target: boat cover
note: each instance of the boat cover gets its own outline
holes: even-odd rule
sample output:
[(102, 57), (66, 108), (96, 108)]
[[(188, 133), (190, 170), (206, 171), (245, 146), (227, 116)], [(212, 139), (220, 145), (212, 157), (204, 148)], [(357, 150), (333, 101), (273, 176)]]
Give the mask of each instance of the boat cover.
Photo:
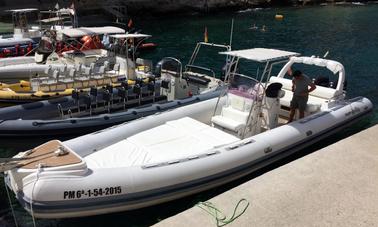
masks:
[(137, 134), (85, 157), (88, 168), (113, 168), (129, 166), (137, 166), (165, 162), (189, 157), (198, 154), (202, 154), (215, 147), (239, 141), (239, 138), (191, 118), (187, 117), (176, 120), (169, 121), (164, 124), (146, 131)]

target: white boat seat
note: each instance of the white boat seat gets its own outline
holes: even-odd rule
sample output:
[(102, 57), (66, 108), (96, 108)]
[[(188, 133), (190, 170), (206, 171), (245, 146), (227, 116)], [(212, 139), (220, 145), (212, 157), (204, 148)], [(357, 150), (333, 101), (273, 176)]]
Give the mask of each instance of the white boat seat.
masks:
[(75, 68), (71, 68), (69, 72), (69, 76), (74, 80), (76, 76), (77, 72)]
[(83, 73), (78, 76), (77, 76), (73, 79), (76, 81), (84, 81), (89, 80), (92, 74), (92, 69), (90, 68), (85, 68)]
[(90, 65), (90, 69), (93, 71), (95, 67), (95, 63), (92, 62)]
[(247, 119), (249, 114), (248, 112), (244, 112), (237, 110), (236, 110), (231, 107), (225, 107), (222, 109), (222, 113), (221, 115), (213, 116), (211, 120), (213, 124), (217, 125), (223, 128), (225, 128), (234, 132), (238, 132), (246, 126)]
[(75, 64), (75, 68), (78, 73), (81, 73), (82, 72), (82, 68), (83, 68), (81, 63), (80, 63), (76, 65)]
[(243, 129), (246, 125), (248, 120), (249, 112), (250, 108), (252, 104), (252, 100), (236, 95), (229, 93), (227, 99), (228, 106), (223, 106), (220, 115), (213, 116), (211, 120), (214, 125), (230, 130), (239, 134), (241, 129)]
[(105, 66), (101, 66), (98, 71), (93, 77), (93, 78), (98, 79), (102, 79), (104, 77), (105, 73)]
[(109, 70), (109, 61), (104, 61), (103, 67), (104, 65), (104, 70), (107, 71)]
[(66, 83), (68, 83), (73, 82), (76, 76), (76, 70), (73, 68), (72, 68), (68, 70), (67, 69), (68, 73), (67, 72), (62, 76), (64, 77), (60, 77), (59, 81)]
[(58, 82), (59, 80), (60, 71), (56, 69), (57, 70), (53, 70), (52, 78), (51, 76), (49, 79), (45, 80), (42, 81), (41, 84), (54, 84)]
[(66, 64), (64, 65), (62, 65), (64, 66), (60, 68), (60, 73), (62, 74), (66, 74), (68, 70), (68, 68)]

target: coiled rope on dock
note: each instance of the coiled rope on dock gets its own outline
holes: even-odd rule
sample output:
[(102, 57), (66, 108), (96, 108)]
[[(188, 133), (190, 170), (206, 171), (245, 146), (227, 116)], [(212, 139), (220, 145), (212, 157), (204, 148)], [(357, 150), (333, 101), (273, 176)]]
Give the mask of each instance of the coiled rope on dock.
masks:
[[(217, 227), (221, 227), (231, 223), (245, 213), (249, 205), (249, 203), (246, 199), (242, 198), (238, 202), (234, 208), (232, 216), (229, 218), (224, 214), (212, 203), (207, 201), (208, 202), (200, 202), (195, 205), (200, 208), (213, 217), (216, 221), (216, 225)], [(243, 203), (245, 203), (244, 208), (238, 213), (237, 213), (239, 206)]]

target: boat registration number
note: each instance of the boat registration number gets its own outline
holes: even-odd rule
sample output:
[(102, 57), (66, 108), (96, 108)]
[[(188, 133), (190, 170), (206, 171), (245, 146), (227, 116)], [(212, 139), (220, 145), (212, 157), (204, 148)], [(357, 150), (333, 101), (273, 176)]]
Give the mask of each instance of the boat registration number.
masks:
[(63, 198), (66, 199), (74, 199), (87, 198), (94, 197), (111, 195), (120, 194), (122, 193), (122, 189), (121, 186), (116, 186), (114, 187), (109, 187), (92, 189), (84, 190), (68, 191), (64, 191), (63, 194)]

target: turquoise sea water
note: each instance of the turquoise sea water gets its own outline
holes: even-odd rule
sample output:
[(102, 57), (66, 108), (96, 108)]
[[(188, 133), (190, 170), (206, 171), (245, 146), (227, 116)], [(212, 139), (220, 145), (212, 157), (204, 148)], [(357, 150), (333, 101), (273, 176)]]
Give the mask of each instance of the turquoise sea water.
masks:
[[(374, 24), (378, 19), (378, 4), (360, 7), (337, 7), (333, 6), (319, 7), (268, 9), (243, 13), (224, 13), (210, 16), (196, 15), (191, 15), (143, 19), (134, 17), (135, 26), (143, 28), (143, 32), (153, 35), (152, 41), (158, 43), (159, 47), (153, 52), (148, 53), (143, 57), (153, 59), (155, 63), (163, 57), (168, 56), (180, 58), (185, 64), (189, 59), (196, 43), (203, 40), (204, 28), (207, 27), (210, 42), (228, 44), (231, 19), (235, 20), (233, 40), (233, 49), (239, 49), (257, 47), (275, 48), (298, 52), (304, 55), (311, 55), (322, 56), (329, 50), (328, 58), (340, 61), (345, 67), (348, 84), (348, 97), (363, 96), (368, 97), (375, 105), (373, 114), (370, 118), (307, 149), (293, 156), (238, 181), (216, 189), (187, 198), (165, 204), (135, 211), (84, 218), (79, 218), (63, 220), (37, 220), (37, 226), (148, 226), (192, 206), (197, 202), (211, 197), (256, 176), (327, 145), (361, 130), (378, 123), (378, 75), (378, 30)], [(2, 179), (0, 179), (0, 225), (13, 226), (13, 220), (10, 212)], [(31, 140), (23, 143), (15, 142), (8, 145), (3, 145), (4, 139), (0, 139), (0, 153), (2, 157), (8, 157), (27, 146), (34, 146), (38, 141)], [(13, 203), (16, 210), (16, 216), (20, 226), (32, 226), (32, 221), (29, 215), (13, 199)], [(220, 58), (213, 57), (201, 57), (206, 65), (216, 65)], [(248, 29), (254, 24), (259, 27), (266, 25), (266, 32)], [(284, 19), (280, 21), (274, 19), (275, 13), (284, 14)]]

